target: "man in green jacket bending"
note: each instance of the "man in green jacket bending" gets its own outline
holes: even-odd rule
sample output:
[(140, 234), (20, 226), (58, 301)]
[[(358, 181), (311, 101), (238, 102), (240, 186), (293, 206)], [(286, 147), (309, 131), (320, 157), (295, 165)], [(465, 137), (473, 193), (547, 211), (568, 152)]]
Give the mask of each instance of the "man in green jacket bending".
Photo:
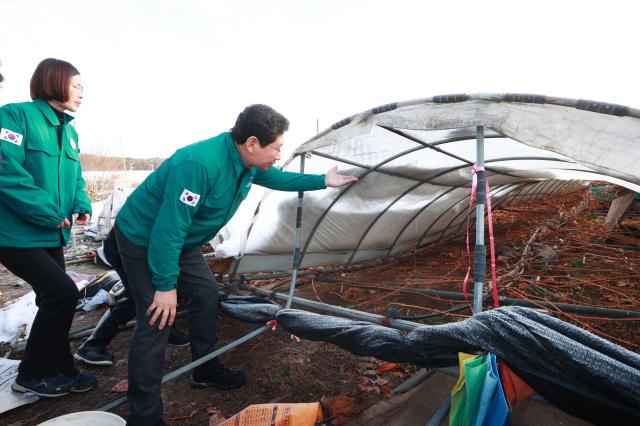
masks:
[[(234, 214), (254, 183), (273, 189), (288, 191), (306, 191), (342, 186), (355, 181), (356, 177), (339, 175), (334, 167), (325, 176), (284, 172), (272, 166), (280, 157), (284, 131), (288, 130), (289, 121), (267, 105), (251, 105), (240, 114), (233, 129), (210, 139), (190, 145), (177, 151), (141, 184), (128, 199), (116, 218), (115, 231), (118, 248), (129, 283), (129, 290), (136, 304), (136, 325), (131, 345), (128, 364), (130, 413), (128, 425), (162, 425), (162, 404), (160, 388), (164, 365), (164, 352), (176, 312), (178, 291), (189, 300), (187, 308), (192, 357), (196, 360), (214, 351), (218, 296), (218, 285), (200, 250), (200, 246), (212, 239)], [(244, 373), (226, 369), (215, 359), (194, 369), (191, 380), (194, 387), (203, 388), (210, 386), (226, 389), (238, 388), (245, 380)]]

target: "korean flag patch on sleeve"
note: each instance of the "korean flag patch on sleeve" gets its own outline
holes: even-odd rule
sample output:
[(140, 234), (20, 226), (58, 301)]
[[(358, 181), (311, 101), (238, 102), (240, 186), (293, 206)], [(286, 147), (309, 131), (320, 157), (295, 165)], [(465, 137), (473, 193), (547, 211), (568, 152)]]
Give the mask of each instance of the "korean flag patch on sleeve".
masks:
[(192, 192), (185, 188), (180, 196), (179, 200), (185, 204), (194, 207), (196, 206), (200, 198), (200, 195)]
[(0, 133), (0, 140), (3, 140), (21, 147), (23, 135), (20, 134), (4, 128), (1, 128)]

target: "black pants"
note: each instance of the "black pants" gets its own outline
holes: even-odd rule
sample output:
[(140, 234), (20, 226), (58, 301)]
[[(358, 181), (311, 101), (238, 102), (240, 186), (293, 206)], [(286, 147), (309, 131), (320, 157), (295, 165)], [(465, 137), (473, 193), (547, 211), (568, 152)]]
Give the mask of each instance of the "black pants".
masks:
[(60, 373), (70, 376), (77, 373), (69, 345), (69, 332), (79, 297), (76, 284), (65, 272), (63, 247), (45, 248), (14, 248), (0, 247), (0, 262), (13, 273), (30, 284), (36, 295), (36, 304), (39, 308), (33, 323), (23, 357), (19, 367), (19, 375), (26, 380), (44, 378)]
[(103, 242), (103, 248), (106, 259), (117, 273), (121, 280), (124, 286), (124, 291), (122, 297), (118, 303), (107, 311), (101, 318), (90, 337), (82, 346), (87, 345), (97, 345), (105, 347), (110, 343), (124, 325), (136, 317), (135, 303), (128, 289), (129, 284), (119, 251), (113, 227)]
[[(127, 275), (129, 291), (135, 301), (136, 311), (136, 324), (130, 348), (128, 368), (129, 386), (128, 395), (130, 406), (129, 425), (152, 425), (161, 421), (163, 410), (160, 389), (164, 368), (164, 354), (169, 334), (169, 327), (158, 330), (158, 321), (154, 326), (150, 326), (146, 310), (151, 305), (156, 290), (151, 283), (151, 274), (148, 264), (148, 248), (131, 243), (115, 226), (115, 233), (122, 262)], [(197, 248), (182, 251), (179, 260), (180, 271), (177, 284), (178, 293), (188, 298), (187, 315), (191, 345), (192, 360), (196, 360), (214, 351), (218, 298), (218, 287), (213, 274), (203, 257), (198, 246)]]
[(122, 326), (135, 317), (135, 303), (128, 290), (128, 281), (125, 269), (121, 259), (113, 227), (103, 242), (104, 253), (107, 260), (117, 273), (124, 285), (124, 289), (123, 300), (111, 308), (103, 316), (97, 325), (94, 331), (86, 343), (107, 346), (119, 331)]

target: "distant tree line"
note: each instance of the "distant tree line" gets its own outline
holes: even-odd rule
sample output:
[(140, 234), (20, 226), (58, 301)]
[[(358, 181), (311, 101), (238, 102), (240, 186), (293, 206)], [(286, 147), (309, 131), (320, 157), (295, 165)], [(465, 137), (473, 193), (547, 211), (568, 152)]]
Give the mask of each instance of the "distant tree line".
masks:
[(166, 159), (162, 158), (138, 158), (105, 156), (92, 154), (80, 153), (83, 170), (88, 171), (108, 171), (131, 170), (154, 170)]

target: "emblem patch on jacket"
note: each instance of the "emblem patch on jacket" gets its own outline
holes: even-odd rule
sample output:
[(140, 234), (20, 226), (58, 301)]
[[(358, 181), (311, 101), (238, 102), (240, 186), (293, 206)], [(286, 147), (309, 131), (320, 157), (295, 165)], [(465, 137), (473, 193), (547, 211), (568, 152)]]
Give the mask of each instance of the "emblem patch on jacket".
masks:
[(75, 150), (77, 149), (77, 145), (75, 140), (72, 138), (70, 138), (69, 141), (71, 148)]
[(19, 146), (23, 143), (22, 142), (23, 135), (4, 128), (3, 127), (0, 131), (0, 140), (4, 140), (13, 144)]
[(181, 202), (190, 206), (195, 207), (200, 199), (200, 195), (192, 192), (185, 188), (179, 198)]

